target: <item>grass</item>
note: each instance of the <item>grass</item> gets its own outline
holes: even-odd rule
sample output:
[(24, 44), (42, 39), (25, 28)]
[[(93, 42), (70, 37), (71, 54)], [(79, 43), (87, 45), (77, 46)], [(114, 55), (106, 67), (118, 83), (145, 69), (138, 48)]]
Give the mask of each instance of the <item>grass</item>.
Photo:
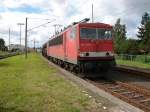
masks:
[(133, 67), (137, 67), (146, 69), (150, 69), (150, 64), (144, 63), (137, 61), (131, 61), (118, 59), (116, 60), (117, 64), (130, 66)]
[(4, 60), (0, 60), (0, 112), (75, 112), (86, 111), (87, 108), (91, 110), (93, 106), (89, 98), (82, 93), (80, 88), (63, 79), (63, 78), (58, 76), (58, 71), (52, 67), (49, 67), (48, 64), (43, 61), (40, 57), (40, 55), (34, 54), (30, 54), (28, 59), (26, 60), (25, 61), (24, 56), (20, 55), (21, 56), (15, 56)]

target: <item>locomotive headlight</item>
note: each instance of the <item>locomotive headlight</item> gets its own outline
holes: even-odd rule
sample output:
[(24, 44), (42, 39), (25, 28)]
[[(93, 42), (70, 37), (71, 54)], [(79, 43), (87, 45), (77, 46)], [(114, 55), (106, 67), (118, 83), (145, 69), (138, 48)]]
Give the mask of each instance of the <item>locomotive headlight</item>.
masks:
[(83, 52), (85, 53), (80, 53), (80, 56), (83, 57), (88, 57), (90, 54), (87, 52)]
[(85, 53), (80, 53), (80, 56), (83, 57), (85, 56)]

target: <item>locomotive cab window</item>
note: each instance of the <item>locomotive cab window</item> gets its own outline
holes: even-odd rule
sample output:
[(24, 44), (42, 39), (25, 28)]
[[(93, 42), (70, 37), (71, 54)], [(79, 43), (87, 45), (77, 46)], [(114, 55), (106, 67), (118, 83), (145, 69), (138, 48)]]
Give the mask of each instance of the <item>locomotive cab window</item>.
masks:
[(96, 29), (88, 28), (81, 28), (80, 31), (80, 37), (82, 38), (95, 39), (96, 39)]
[(91, 39), (111, 39), (112, 37), (112, 31), (108, 29), (104, 29), (92, 28), (81, 28), (80, 31), (80, 38)]
[(112, 31), (111, 30), (103, 29), (98, 29), (98, 39), (111, 39), (112, 37)]

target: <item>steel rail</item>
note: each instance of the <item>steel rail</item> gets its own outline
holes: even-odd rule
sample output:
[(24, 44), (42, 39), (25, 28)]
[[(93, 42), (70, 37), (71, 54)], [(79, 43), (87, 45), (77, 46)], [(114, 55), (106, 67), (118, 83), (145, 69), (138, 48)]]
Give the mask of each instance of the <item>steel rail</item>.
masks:
[(150, 106), (149, 108), (150, 102), (150, 90), (146, 90), (145, 88), (139, 88), (139, 87), (134, 85), (121, 82), (115, 81), (112, 82), (112, 81), (105, 80), (101, 81), (102, 80), (95, 81), (87, 79), (86, 80), (88, 81), (100, 88), (113, 95), (133, 105), (137, 107), (138, 107), (146, 112), (150, 112)]

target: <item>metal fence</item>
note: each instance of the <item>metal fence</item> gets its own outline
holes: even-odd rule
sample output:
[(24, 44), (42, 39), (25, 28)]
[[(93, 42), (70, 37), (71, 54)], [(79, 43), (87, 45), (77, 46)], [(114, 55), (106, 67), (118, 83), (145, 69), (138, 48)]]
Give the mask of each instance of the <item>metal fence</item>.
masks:
[(123, 54), (117, 54), (115, 55), (116, 59), (125, 60), (132, 61), (136, 61), (144, 63), (150, 64), (150, 54), (144, 55), (137, 55)]

